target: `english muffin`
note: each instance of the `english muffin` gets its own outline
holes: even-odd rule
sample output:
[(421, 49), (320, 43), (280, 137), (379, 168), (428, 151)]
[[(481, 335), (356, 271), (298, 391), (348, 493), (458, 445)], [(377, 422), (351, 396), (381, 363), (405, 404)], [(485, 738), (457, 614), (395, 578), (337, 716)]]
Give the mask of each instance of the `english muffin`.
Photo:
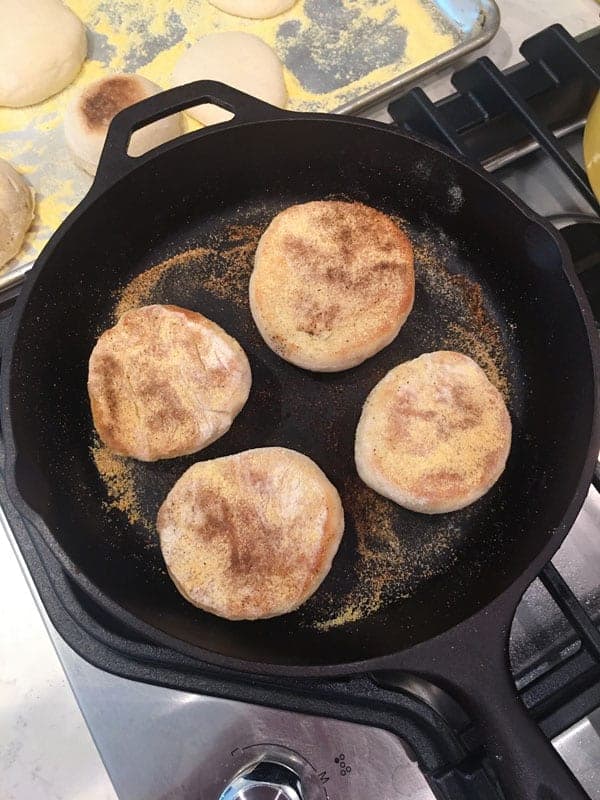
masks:
[(266, 447), (195, 464), (184, 473), (169, 493), (158, 513), (157, 526), (162, 551), (168, 571), (179, 591), (192, 604), (213, 614), (232, 620), (252, 620), (277, 616), (295, 610), (315, 592), (329, 571), (344, 531), (344, 515), (338, 492), (313, 460), (298, 452), (280, 447)]
[(397, 335), (412, 309), (414, 298), (413, 249), (406, 235), (387, 215), (358, 202), (316, 201), (287, 208), (273, 219), (261, 238), (256, 252), (249, 293), (251, 311), (255, 322), (267, 345), (285, 360), (308, 370), (331, 372), (344, 370), (359, 364), (389, 344)]
[[(144, 77), (136, 74), (110, 74), (101, 77), (78, 91), (67, 108), (64, 118), (65, 139), (76, 164), (90, 174), (95, 175), (111, 122), (120, 111), (160, 92), (161, 87)], [(183, 132), (182, 118), (179, 113), (158, 120), (135, 131), (132, 135), (128, 150), (129, 155), (138, 156), (178, 136)]]
[(391, 370), (373, 389), (365, 402), (356, 433), (355, 448), (356, 466), (361, 479), (378, 493), (413, 511), (434, 514), (458, 510), (472, 503), (488, 492), (504, 471), (511, 445), (511, 420), (501, 394), (490, 382), (481, 368), (469, 357), (457, 352), (440, 351), (422, 355)]
[(246, 355), (238, 343), (219, 326), (199, 313), (171, 305), (151, 305), (125, 312), (115, 325), (100, 336), (92, 352), (89, 363), (88, 388), (94, 424), (101, 439), (113, 452), (143, 461), (153, 461), (189, 454), (203, 449), (227, 431), (247, 400), (251, 384), (251, 371)]

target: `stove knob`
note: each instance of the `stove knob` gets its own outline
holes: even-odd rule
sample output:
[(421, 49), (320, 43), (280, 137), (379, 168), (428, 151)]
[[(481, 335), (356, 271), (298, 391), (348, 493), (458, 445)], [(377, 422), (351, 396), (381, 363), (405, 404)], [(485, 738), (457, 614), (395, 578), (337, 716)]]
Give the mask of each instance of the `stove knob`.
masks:
[(303, 800), (302, 790), (299, 777), (293, 770), (286, 766), (274, 762), (260, 761), (248, 767), (238, 775), (222, 794), (219, 800)]

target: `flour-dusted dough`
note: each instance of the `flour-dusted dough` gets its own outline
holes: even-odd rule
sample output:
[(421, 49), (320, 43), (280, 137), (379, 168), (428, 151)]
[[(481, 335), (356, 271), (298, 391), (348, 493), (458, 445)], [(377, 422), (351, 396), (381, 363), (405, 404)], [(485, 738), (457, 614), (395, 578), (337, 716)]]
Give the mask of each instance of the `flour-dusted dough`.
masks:
[(86, 56), (87, 46), (85, 29), (78, 17), (59, 0), (0, 0), (0, 106), (20, 107), (41, 102), (69, 85), (78, 73)]
[[(76, 163), (88, 173), (95, 175), (110, 123), (116, 114), (125, 108), (160, 92), (161, 88), (150, 80), (138, 75), (117, 74), (105, 76), (91, 83), (78, 93), (67, 109), (64, 120), (65, 138)], [(182, 133), (182, 119), (180, 113), (159, 120), (144, 127), (133, 134), (128, 151), (130, 155), (138, 156), (159, 145), (176, 137)]]
[(273, 17), (283, 13), (288, 10), (295, 4), (297, 0), (209, 0), (215, 7), (231, 15), (247, 18), (258, 19), (265, 19)]
[(4, 265), (20, 251), (26, 233), (30, 226), (34, 216), (34, 197), (33, 192), (21, 174), (16, 171), (8, 162), (0, 159), (0, 267)]
[[(287, 94), (282, 65), (274, 51), (260, 39), (254, 35), (238, 32), (225, 32), (207, 35), (187, 50), (176, 65), (173, 74), (173, 85), (182, 85), (198, 80), (212, 80), (221, 82), (276, 106), (285, 107), (287, 100)], [(214, 105), (205, 104), (185, 110), (193, 117), (206, 125), (223, 122), (232, 118), (232, 114)]]

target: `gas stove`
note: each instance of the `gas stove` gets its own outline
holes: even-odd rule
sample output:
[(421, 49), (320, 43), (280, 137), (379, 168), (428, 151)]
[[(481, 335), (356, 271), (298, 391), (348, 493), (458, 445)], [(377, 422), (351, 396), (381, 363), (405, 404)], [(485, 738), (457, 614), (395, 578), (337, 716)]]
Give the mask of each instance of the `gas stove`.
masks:
[[(376, 685), (369, 676), (326, 682), (248, 678), (231, 672), (211, 669), (191, 659), (145, 642), (109, 617), (69, 581), (39, 538), (15, 512), (0, 481), (0, 524), (14, 543), (63, 666), (119, 797), (125, 800), (320, 800), (469, 799), (502, 797), (474, 726), (450, 697), (406, 675), (387, 676)], [(389, 123), (434, 140), (484, 164), (537, 212), (551, 218), (563, 232), (599, 320), (600, 316), (600, 210), (580, 170), (581, 128), (593, 96), (600, 85), (600, 28), (574, 40), (562, 28), (554, 26), (529, 39), (521, 49), (527, 63), (503, 73), (484, 58), (460, 71), (452, 79), (459, 93), (436, 101), (417, 88), (389, 106)], [(510, 656), (515, 683), (524, 703), (594, 800), (600, 795), (600, 493), (592, 486), (582, 511), (559, 553), (524, 595), (513, 624)]]

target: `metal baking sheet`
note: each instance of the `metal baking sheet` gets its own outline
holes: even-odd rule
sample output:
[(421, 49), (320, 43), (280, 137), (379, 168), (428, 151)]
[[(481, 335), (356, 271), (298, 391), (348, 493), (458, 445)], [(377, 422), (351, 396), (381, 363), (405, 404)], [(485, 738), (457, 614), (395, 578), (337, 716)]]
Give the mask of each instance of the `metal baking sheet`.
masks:
[[(300, 0), (286, 13), (269, 20), (247, 20), (223, 13), (204, 0), (70, 0), (69, 4), (85, 23), (88, 31), (88, 58), (73, 85), (41, 104), (22, 109), (0, 108), (0, 155), (27, 176), (36, 193), (36, 217), (21, 252), (0, 273), (0, 291), (19, 283), (53, 232), (89, 189), (92, 179), (75, 166), (67, 150), (62, 129), (62, 116), (76, 89), (110, 72), (139, 72), (166, 89), (170, 86), (173, 66), (188, 45), (210, 32), (239, 29), (259, 36), (276, 50), (284, 64), (290, 110), (327, 111), (348, 114), (360, 112), (488, 42), (499, 28), (499, 12), (494, 0)], [(186, 116), (188, 129), (198, 126)]]

